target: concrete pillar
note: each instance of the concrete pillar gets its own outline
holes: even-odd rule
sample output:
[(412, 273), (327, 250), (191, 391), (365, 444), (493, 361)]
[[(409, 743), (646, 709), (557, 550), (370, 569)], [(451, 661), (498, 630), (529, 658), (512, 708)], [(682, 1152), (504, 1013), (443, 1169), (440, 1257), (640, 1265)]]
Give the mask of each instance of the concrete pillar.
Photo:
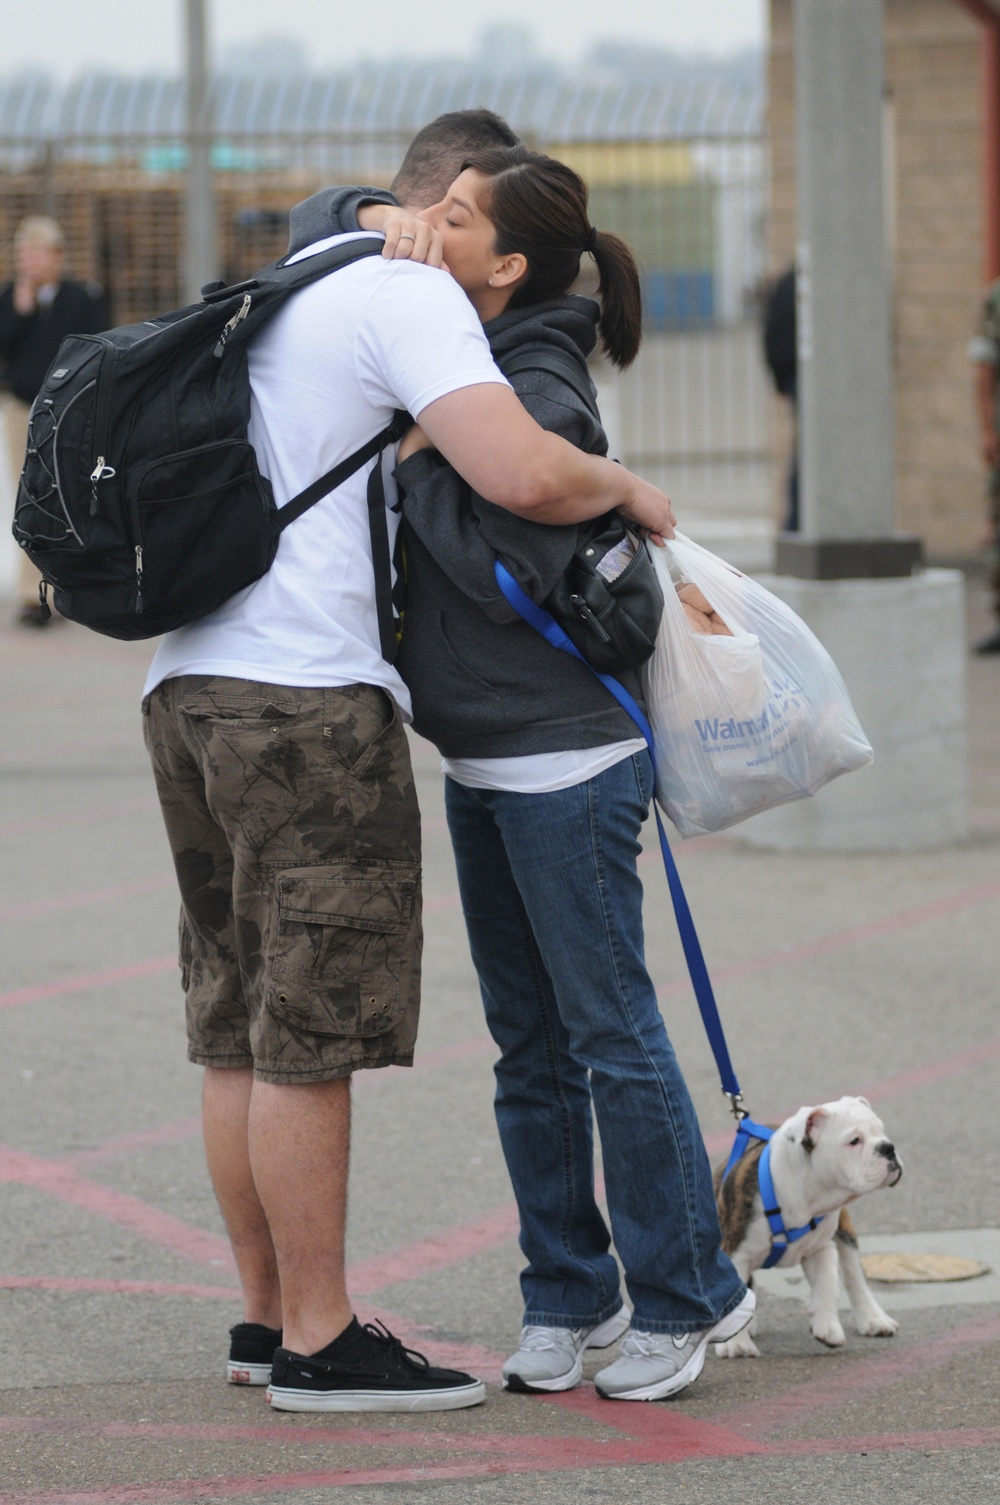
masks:
[(893, 533), (893, 463), (890, 278), (884, 239), (882, 113), (884, 65), (882, 4), (877, 0), (795, 0), (795, 90), (798, 217), (799, 388), (803, 532), (832, 539), (883, 538)]
[(775, 578), (764, 582), (806, 620), (837, 661), (876, 755), (874, 767), (846, 776), (812, 798), (760, 816), (739, 829), (749, 842), (792, 850), (912, 849), (957, 840), (967, 831), (963, 581), (954, 571), (920, 571), (920, 541), (894, 533), (891, 277), (886, 239), (883, 129), (884, 53), (882, 0), (795, 0), (795, 86), (798, 229), (798, 393), (802, 532), (778, 536)]
[(189, 159), (186, 182), (184, 259), (182, 271), (182, 290), (185, 303), (199, 301), (201, 287), (218, 276), (214, 195), (211, 163), (212, 127), (207, 35), (206, 0), (185, 0), (186, 94), (186, 122)]

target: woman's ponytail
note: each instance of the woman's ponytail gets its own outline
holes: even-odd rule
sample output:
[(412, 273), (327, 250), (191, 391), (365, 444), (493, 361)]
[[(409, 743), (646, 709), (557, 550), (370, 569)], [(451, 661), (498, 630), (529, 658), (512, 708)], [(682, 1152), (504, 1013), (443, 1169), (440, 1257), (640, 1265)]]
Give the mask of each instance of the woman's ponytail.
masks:
[(499, 254), (522, 253), (528, 262), (527, 274), (510, 297), (509, 308), (521, 307), (564, 296), (579, 275), (581, 255), (591, 252), (599, 272), (602, 310), (598, 326), (602, 347), (613, 364), (624, 369), (635, 359), (641, 340), (642, 309), (638, 269), (629, 247), (617, 235), (596, 231), (589, 222), (587, 185), (572, 168), (554, 159), (518, 146), (486, 149), (467, 158), (462, 168), (471, 168), (488, 180), (480, 197), (480, 206), (496, 227), (496, 246)]
[(592, 235), (592, 251), (599, 275), (602, 310), (598, 326), (603, 349), (615, 367), (625, 368), (633, 362), (638, 352), (642, 335), (642, 311), (640, 283), (637, 265), (628, 245), (616, 235), (599, 231)]

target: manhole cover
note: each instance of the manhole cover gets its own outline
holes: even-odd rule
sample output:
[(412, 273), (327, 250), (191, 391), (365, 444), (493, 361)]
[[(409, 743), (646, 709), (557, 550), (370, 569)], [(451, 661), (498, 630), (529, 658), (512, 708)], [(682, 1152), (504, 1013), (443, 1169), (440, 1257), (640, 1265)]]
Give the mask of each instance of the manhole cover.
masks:
[(861, 1262), (868, 1279), (883, 1282), (943, 1282), (964, 1280), (988, 1274), (990, 1268), (980, 1261), (960, 1256), (931, 1254), (885, 1253), (872, 1253), (862, 1256)]

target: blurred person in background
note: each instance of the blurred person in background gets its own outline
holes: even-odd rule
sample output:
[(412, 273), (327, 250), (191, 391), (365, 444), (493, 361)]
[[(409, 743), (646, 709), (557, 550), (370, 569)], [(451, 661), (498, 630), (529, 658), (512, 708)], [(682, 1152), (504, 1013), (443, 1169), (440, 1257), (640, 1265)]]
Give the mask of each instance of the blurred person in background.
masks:
[[(14, 236), (15, 280), (0, 291), (0, 382), (6, 443), (16, 491), (25, 452), (30, 408), (65, 335), (96, 332), (106, 329), (108, 321), (103, 291), (98, 285), (63, 278), (64, 234), (53, 218), (31, 215), (20, 222)], [(26, 626), (43, 627), (59, 618), (44, 612), (39, 599), (39, 574), (26, 555), (22, 555), (17, 585), (18, 620)]]
[(990, 582), (993, 610), (997, 620), (992, 632), (975, 646), (980, 654), (1000, 653), (1000, 379), (1000, 279), (989, 287), (984, 301), (978, 333), (969, 344), (969, 356), (976, 366), (976, 394), (981, 436), (981, 451), (988, 468), (987, 494), (988, 498), (988, 519), (980, 542), (990, 551)]
[(783, 531), (799, 531), (797, 408), (797, 367), (796, 292), (795, 269), (793, 265), (775, 280), (767, 294), (764, 310), (763, 345), (765, 357), (776, 391), (790, 403), (793, 428), (792, 446), (787, 475), (787, 500)]

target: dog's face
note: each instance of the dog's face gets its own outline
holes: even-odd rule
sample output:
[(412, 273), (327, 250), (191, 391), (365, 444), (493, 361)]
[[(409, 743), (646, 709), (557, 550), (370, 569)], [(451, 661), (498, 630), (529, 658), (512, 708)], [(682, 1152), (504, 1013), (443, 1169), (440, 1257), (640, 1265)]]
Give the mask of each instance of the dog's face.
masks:
[(844, 1097), (836, 1101), (813, 1107), (804, 1107), (781, 1127), (780, 1134), (804, 1150), (812, 1173), (822, 1188), (831, 1190), (842, 1189), (849, 1200), (884, 1186), (895, 1186), (902, 1175), (902, 1166), (880, 1120), (865, 1098)]

